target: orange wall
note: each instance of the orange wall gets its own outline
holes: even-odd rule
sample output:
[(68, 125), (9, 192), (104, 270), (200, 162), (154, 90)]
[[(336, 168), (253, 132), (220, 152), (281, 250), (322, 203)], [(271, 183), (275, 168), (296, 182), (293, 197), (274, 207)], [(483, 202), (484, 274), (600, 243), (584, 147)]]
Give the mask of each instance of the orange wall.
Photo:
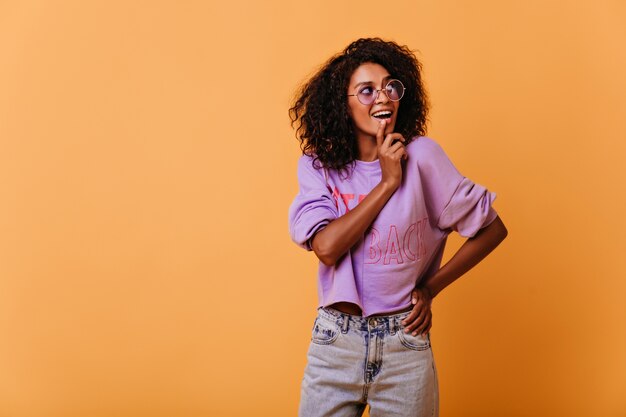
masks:
[[(625, 208), (626, 7), (619, 1), (398, 1), (387, 7), (376, 1), (267, 2), (157, 2), (7, 1), (0, 3), (0, 417), (199, 416), (295, 416), (316, 301), (315, 256), (296, 247), (288, 238), (287, 209), (297, 190), (295, 171), (299, 150), (286, 111), (295, 88), (327, 58), (360, 36), (383, 36), (419, 50), (433, 104), (429, 134), (443, 146), (462, 173), (499, 194), (495, 206), (509, 230), (509, 237), (491, 256), (440, 294), (434, 305), (433, 347), (440, 375), (441, 417), (471, 416), (626, 416), (626, 331)], [(446, 260), (463, 241), (456, 235), (450, 240)]]

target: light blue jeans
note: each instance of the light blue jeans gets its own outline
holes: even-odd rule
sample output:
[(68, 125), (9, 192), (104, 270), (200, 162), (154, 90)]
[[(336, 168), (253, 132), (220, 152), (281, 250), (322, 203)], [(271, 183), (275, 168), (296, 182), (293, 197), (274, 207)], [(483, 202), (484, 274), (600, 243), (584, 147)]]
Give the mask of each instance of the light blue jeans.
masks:
[(328, 307), (320, 307), (312, 329), (312, 336), (307, 356), (307, 362), (302, 383), (298, 417), (360, 417), (368, 404), (371, 417), (409, 416), (414, 417), (438, 417), (439, 410), (438, 378), (430, 342), (430, 334), (423, 336), (404, 333), (402, 321), (410, 312), (369, 318), (347, 314)]

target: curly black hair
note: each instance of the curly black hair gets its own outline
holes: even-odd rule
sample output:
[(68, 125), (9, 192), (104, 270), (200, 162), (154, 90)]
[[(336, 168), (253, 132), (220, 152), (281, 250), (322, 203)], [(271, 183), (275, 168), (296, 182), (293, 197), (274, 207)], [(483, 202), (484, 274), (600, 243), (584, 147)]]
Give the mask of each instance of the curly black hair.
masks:
[[(349, 165), (353, 166), (359, 154), (354, 127), (348, 112), (347, 92), (352, 73), (363, 63), (375, 63), (384, 67), (392, 77), (401, 80), (405, 87), (405, 91), (398, 113), (395, 126), (395, 131), (402, 134), (408, 144), (414, 136), (425, 136), (428, 111), (430, 106), (421, 75), (422, 66), (414, 54), (408, 47), (378, 38), (362, 38), (353, 42), (342, 51), (329, 59), (297, 92), (289, 112), (292, 128), (297, 123), (296, 133), (303, 154), (311, 155), (324, 166), (346, 172)], [(316, 167), (320, 168), (319, 164), (315, 163)]]

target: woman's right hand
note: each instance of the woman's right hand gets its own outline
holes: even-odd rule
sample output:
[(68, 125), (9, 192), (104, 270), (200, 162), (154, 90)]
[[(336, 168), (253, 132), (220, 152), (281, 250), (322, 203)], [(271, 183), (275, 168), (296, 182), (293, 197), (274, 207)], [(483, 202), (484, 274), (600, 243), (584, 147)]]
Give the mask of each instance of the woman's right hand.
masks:
[[(405, 140), (400, 133), (388, 133), (385, 138), (384, 132), (387, 125), (387, 120), (382, 120), (379, 125), (376, 137), (377, 141), (377, 151), (382, 173), (381, 183), (385, 183), (394, 191), (400, 186), (402, 178), (402, 160), (409, 158), (404, 145)], [(397, 140), (396, 142), (392, 144), (393, 140)]]

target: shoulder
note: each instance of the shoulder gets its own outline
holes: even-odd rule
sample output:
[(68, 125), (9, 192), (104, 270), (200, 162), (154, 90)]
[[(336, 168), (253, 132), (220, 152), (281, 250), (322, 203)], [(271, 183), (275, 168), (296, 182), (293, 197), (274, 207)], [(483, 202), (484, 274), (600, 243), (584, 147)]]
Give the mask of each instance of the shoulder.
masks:
[(325, 179), (325, 174), (320, 161), (316, 159), (316, 155), (303, 154), (299, 157), (297, 165), (297, 170), (298, 176), (301, 180), (307, 178), (321, 179)]
[(412, 140), (406, 147), (407, 153), (411, 156), (416, 157), (418, 160), (426, 158), (427, 159), (430, 157), (439, 155), (444, 153), (443, 149), (439, 143), (433, 139), (429, 137), (425, 136), (415, 136)]
[(299, 157), (298, 162), (299, 163), (297, 163), (299, 171), (304, 169), (305, 170), (314, 170), (316, 165), (320, 164), (319, 163), (315, 164), (315, 155), (303, 154)]
[(304, 154), (302, 154), (298, 159), (298, 165), (308, 164), (312, 164), (313, 158), (314, 160), (314, 155)]
[(424, 136), (420, 136), (413, 139), (407, 146), (407, 152), (409, 156), (409, 160), (413, 160), (416, 163), (420, 170), (428, 175), (439, 177), (452, 177), (456, 179), (459, 173), (451, 160), (440, 144), (432, 138)]

